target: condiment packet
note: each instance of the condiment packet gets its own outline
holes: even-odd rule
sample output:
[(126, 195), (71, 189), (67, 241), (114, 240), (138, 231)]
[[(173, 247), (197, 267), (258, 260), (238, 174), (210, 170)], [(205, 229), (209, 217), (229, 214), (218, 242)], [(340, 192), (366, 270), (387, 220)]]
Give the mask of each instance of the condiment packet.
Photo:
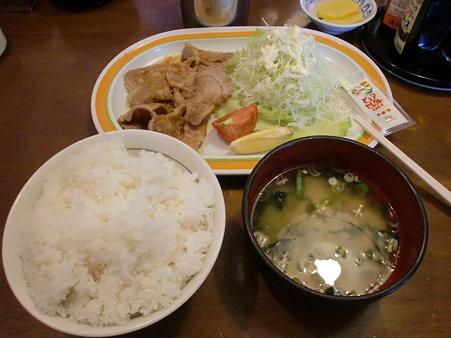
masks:
[(367, 79), (360, 81), (356, 84), (351, 84), (342, 78), (339, 82), (340, 86), (352, 101), (356, 104), (360, 111), (364, 113), (364, 117), (368, 118), (376, 124), (380, 128), (384, 135), (388, 135), (395, 132), (403, 129), (415, 124), (411, 117), (395, 102), (397, 101), (392, 102), (386, 97), (382, 91), (369, 80)]

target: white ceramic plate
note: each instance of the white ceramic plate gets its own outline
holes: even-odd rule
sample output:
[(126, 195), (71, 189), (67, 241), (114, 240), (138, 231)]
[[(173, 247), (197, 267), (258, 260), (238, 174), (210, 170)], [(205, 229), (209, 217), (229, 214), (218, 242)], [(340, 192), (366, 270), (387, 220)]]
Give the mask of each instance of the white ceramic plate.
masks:
[[(6, 277), (11, 289), (18, 300), (26, 310), (38, 320), (50, 327), (68, 334), (89, 337), (102, 337), (123, 334), (138, 330), (155, 323), (169, 315), (183, 304), (197, 291), (209, 274), (217, 258), (222, 244), (225, 228), (225, 206), (222, 191), (216, 176), (204, 160), (191, 148), (177, 139), (163, 134), (141, 130), (123, 130), (94, 135), (80, 141), (64, 149), (50, 159), (35, 172), (22, 189), (12, 207), (7, 219), (3, 236), (2, 257)], [(142, 149), (159, 152), (173, 159), (192, 172), (196, 172), (210, 182), (213, 188), (216, 199), (213, 232), (213, 239), (206, 255), (203, 268), (190, 280), (184, 288), (181, 295), (167, 308), (154, 312), (148, 315), (134, 318), (124, 325), (99, 327), (74, 322), (62, 317), (43, 314), (36, 306), (28, 291), (28, 286), (24, 276), (21, 255), (24, 244), (22, 237), (24, 229), (24, 219), (41, 195), (44, 181), (67, 157), (77, 152), (80, 148), (94, 144), (103, 138), (115, 138), (120, 137), (128, 149)]]
[[(238, 50), (244, 46), (257, 29), (266, 29), (262, 27), (252, 27), (228, 27), (184, 29), (171, 31), (152, 36), (138, 42), (127, 48), (116, 56), (104, 69), (98, 78), (93, 90), (91, 101), (92, 117), (98, 133), (122, 129), (116, 120), (129, 109), (126, 104), (126, 92), (123, 82), (123, 76), (129, 70), (149, 65), (171, 55), (179, 55), (183, 49), (185, 41), (189, 41), (198, 48), (228, 52)], [(368, 77), (392, 100), (392, 93), (387, 80), (376, 64), (362, 52), (350, 44), (338, 38), (318, 31), (303, 29), (304, 32), (313, 35), (318, 42), (318, 54), (331, 73), (338, 78), (343, 78), (353, 83)], [(214, 130), (209, 126), (206, 139), (199, 151), (217, 175), (249, 174), (259, 160), (264, 155), (236, 156), (230, 151), (226, 142), (222, 140)], [(350, 137), (368, 145), (375, 146), (376, 142), (368, 135), (363, 133)]]

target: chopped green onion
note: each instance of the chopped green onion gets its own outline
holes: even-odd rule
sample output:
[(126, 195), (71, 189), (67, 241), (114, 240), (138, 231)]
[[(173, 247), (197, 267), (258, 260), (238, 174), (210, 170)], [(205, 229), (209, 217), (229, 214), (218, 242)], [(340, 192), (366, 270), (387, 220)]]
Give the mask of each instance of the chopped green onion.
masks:
[(369, 186), (365, 183), (362, 182), (358, 184), (357, 183), (356, 187), (365, 194), (365, 195), (369, 193)]
[(336, 177), (330, 177), (328, 180), (329, 185), (334, 186), (339, 182)]
[(320, 172), (313, 167), (309, 167), (308, 170), (309, 174), (314, 177), (319, 177), (321, 174), (321, 172)]
[(331, 190), (334, 192), (342, 192), (345, 188), (345, 183), (341, 181), (337, 181), (339, 182), (335, 182), (337, 183), (333, 185), (332, 186)]
[(366, 252), (364, 253), (367, 258), (379, 264), (386, 264), (385, 260), (383, 258), (379, 257), (376, 256), (373, 252), (374, 251), (369, 250), (368, 251), (364, 251)]
[(335, 293), (335, 291), (333, 287), (329, 287), (325, 290), (325, 294), (330, 295), (334, 295)]
[(347, 255), (347, 251), (341, 247), (337, 247), (337, 250), (336, 248), (335, 252), (337, 255), (343, 257), (341, 258), (345, 258)]
[(343, 179), (346, 181), (344, 182), (351, 183), (354, 181), (354, 174), (350, 173), (352, 172), (347, 172), (343, 177)]

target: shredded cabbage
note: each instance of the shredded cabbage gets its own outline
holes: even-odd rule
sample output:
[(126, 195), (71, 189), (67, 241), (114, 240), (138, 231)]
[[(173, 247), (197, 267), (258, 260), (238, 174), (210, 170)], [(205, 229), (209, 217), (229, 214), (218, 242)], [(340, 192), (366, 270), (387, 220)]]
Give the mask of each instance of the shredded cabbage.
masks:
[(340, 94), (336, 79), (331, 77), (317, 55), (316, 42), (313, 36), (303, 33), (299, 27), (279, 27), (267, 30), (259, 30), (244, 48), (236, 52), (229, 65), (228, 70), (235, 89), (229, 109), (238, 102), (240, 106), (248, 106), (254, 104), (259, 105), (259, 118), (278, 125), (300, 128), (302, 135), (306, 135), (307, 131), (319, 125), (327, 125), (327, 133), (342, 136), (346, 136), (351, 125), (350, 109)]

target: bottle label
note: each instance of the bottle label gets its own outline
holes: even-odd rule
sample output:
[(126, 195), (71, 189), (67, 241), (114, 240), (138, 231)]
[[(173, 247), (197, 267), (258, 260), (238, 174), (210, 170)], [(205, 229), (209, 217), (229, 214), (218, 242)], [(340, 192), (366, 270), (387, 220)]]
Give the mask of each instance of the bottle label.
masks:
[(403, 17), (400, 23), (394, 38), (394, 44), (395, 48), (400, 55), (402, 52), (406, 43), (408, 36), (411, 31), (419, 12), (423, 2), (423, 0), (410, 0), (410, 1), (406, 9)]
[(402, 18), (404, 14), (406, 8), (409, 2), (409, 0), (391, 0), (388, 5), (383, 19), (383, 23), (390, 27), (394, 29), (397, 29)]

